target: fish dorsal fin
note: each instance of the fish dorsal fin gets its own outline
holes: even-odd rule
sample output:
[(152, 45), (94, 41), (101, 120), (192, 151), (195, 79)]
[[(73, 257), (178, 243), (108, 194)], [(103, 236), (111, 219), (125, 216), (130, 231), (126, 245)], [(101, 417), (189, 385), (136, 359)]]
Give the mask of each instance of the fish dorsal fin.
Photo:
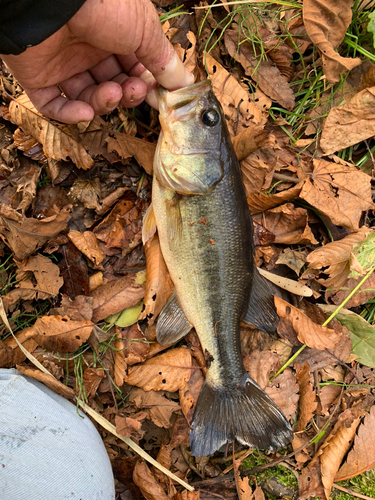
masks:
[(261, 330), (271, 334), (276, 332), (276, 327), (279, 317), (278, 319), (274, 302), (272, 289), (270, 283), (262, 276), (260, 274), (256, 267), (254, 269), (253, 284), (248, 309), (243, 320), (244, 321), (260, 329)]
[(164, 344), (170, 344), (176, 342), (182, 338), (191, 330), (192, 326), (182, 310), (177, 298), (175, 291), (174, 290), (160, 314), (157, 321), (156, 330), (156, 338), (159, 343)]
[(144, 246), (146, 242), (153, 237), (157, 229), (155, 216), (152, 203), (151, 203), (148, 208), (143, 219), (142, 234), (142, 238), (143, 244)]

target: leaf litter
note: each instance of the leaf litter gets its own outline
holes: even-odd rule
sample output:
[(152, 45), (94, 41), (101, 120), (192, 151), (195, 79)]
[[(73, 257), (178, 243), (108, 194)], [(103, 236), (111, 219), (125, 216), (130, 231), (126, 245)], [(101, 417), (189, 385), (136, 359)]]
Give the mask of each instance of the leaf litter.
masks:
[[(373, 431), (375, 410), (375, 333), (374, 214), (375, 144), (373, 139), (374, 47), (368, 20), (375, 10), (371, 3), (364, 9), (356, 2), (304, 2), (213, 5), (193, 1), (184, 7), (188, 14), (171, 11), (171, 1), (154, 0), (165, 20), (163, 29), (198, 82), (208, 75), (223, 109), (242, 171), (247, 200), (255, 222), (257, 266), (285, 290), (274, 299), (280, 319), (277, 339), (247, 326), (241, 333), (245, 369), (282, 409), (294, 428), (295, 438), (290, 449), (267, 453), (233, 448), (234, 475), (227, 471), (221, 453), (203, 460), (192, 457), (188, 448), (189, 426), (206, 371), (204, 354), (193, 331), (175, 346), (162, 346), (155, 341), (155, 319), (174, 290), (151, 223), (142, 248), (142, 223), (150, 203), (153, 158), (159, 129), (156, 113), (144, 104), (132, 112), (119, 108), (106, 117), (75, 126), (62, 125), (41, 116), (2, 65), (1, 69), (0, 180), (0, 276), (2, 304), (19, 343), (0, 324), (0, 367), (15, 367), (70, 399), (77, 398), (106, 418), (112, 433), (102, 430), (117, 482), (117, 499), (162, 499), (185, 500), (213, 498), (263, 499), (282, 491), (280, 461), (299, 479), (288, 491), (302, 499), (316, 497), (329, 499), (337, 482), (352, 479), (375, 467)], [(128, 446), (131, 438), (172, 473), (196, 487), (192, 493), (141, 460)], [(36, 370), (22, 349), (32, 353), (41, 365)], [(353, 483), (338, 488), (352, 492)]]

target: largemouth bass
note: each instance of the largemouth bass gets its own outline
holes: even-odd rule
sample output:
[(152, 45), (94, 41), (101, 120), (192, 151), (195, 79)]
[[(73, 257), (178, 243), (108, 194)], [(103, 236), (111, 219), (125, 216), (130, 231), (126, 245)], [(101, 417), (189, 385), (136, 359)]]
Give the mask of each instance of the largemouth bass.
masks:
[[(176, 342), (194, 326), (200, 340), (208, 369), (206, 379), (198, 399), (191, 424), (190, 445), (194, 456), (210, 455), (227, 443), (237, 440), (241, 444), (262, 449), (277, 449), (288, 444), (294, 435), (283, 413), (247, 373), (243, 365), (240, 347), (240, 321), (244, 319), (267, 331), (274, 329), (276, 318), (271, 294), (254, 266), (252, 224), (241, 178), (240, 167), (231, 142), (221, 107), (213, 92), (209, 80), (172, 92), (160, 88), (159, 97), (161, 132), (155, 157), (152, 196), (152, 209), (147, 218), (155, 217), (162, 253), (176, 289), (159, 316), (156, 329), (158, 341), (165, 344)], [(152, 223), (145, 221), (145, 228)]]

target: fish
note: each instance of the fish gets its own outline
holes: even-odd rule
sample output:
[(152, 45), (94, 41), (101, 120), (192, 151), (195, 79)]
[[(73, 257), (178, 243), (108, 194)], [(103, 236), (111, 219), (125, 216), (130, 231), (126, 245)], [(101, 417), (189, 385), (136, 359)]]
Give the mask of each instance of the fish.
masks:
[(156, 326), (157, 340), (163, 344), (171, 344), (180, 340), (194, 327), (199, 338), (205, 358), (207, 369), (206, 378), (198, 398), (191, 423), (190, 448), (194, 456), (210, 456), (224, 446), (236, 441), (243, 445), (260, 449), (276, 450), (289, 444), (294, 436), (291, 426), (282, 412), (271, 399), (247, 373), (243, 365), (240, 342), (240, 321), (244, 320), (266, 331), (274, 331), (277, 320), (272, 294), (265, 279), (259, 274), (254, 264), (252, 222), (245, 195), (239, 163), (232, 145), (222, 108), (213, 91), (209, 79), (174, 91), (159, 89), (159, 116), (161, 130), (155, 154), (152, 191), (152, 203), (144, 222), (144, 240), (157, 230), (162, 254), (174, 285), (174, 291), (159, 315)]

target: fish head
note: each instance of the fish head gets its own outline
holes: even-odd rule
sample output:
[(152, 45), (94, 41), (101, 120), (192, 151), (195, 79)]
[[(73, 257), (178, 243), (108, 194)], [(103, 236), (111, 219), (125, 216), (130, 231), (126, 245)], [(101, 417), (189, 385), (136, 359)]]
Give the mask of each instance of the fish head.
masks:
[(220, 153), (225, 123), (221, 107), (212, 90), (211, 84), (209, 80), (204, 81), (175, 91), (168, 91), (161, 87), (159, 91), (159, 117), (162, 128), (155, 157), (154, 172), (158, 180), (164, 187), (169, 188), (182, 195), (204, 195), (210, 193), (222, 178), (224, 173), (224, 161)]

